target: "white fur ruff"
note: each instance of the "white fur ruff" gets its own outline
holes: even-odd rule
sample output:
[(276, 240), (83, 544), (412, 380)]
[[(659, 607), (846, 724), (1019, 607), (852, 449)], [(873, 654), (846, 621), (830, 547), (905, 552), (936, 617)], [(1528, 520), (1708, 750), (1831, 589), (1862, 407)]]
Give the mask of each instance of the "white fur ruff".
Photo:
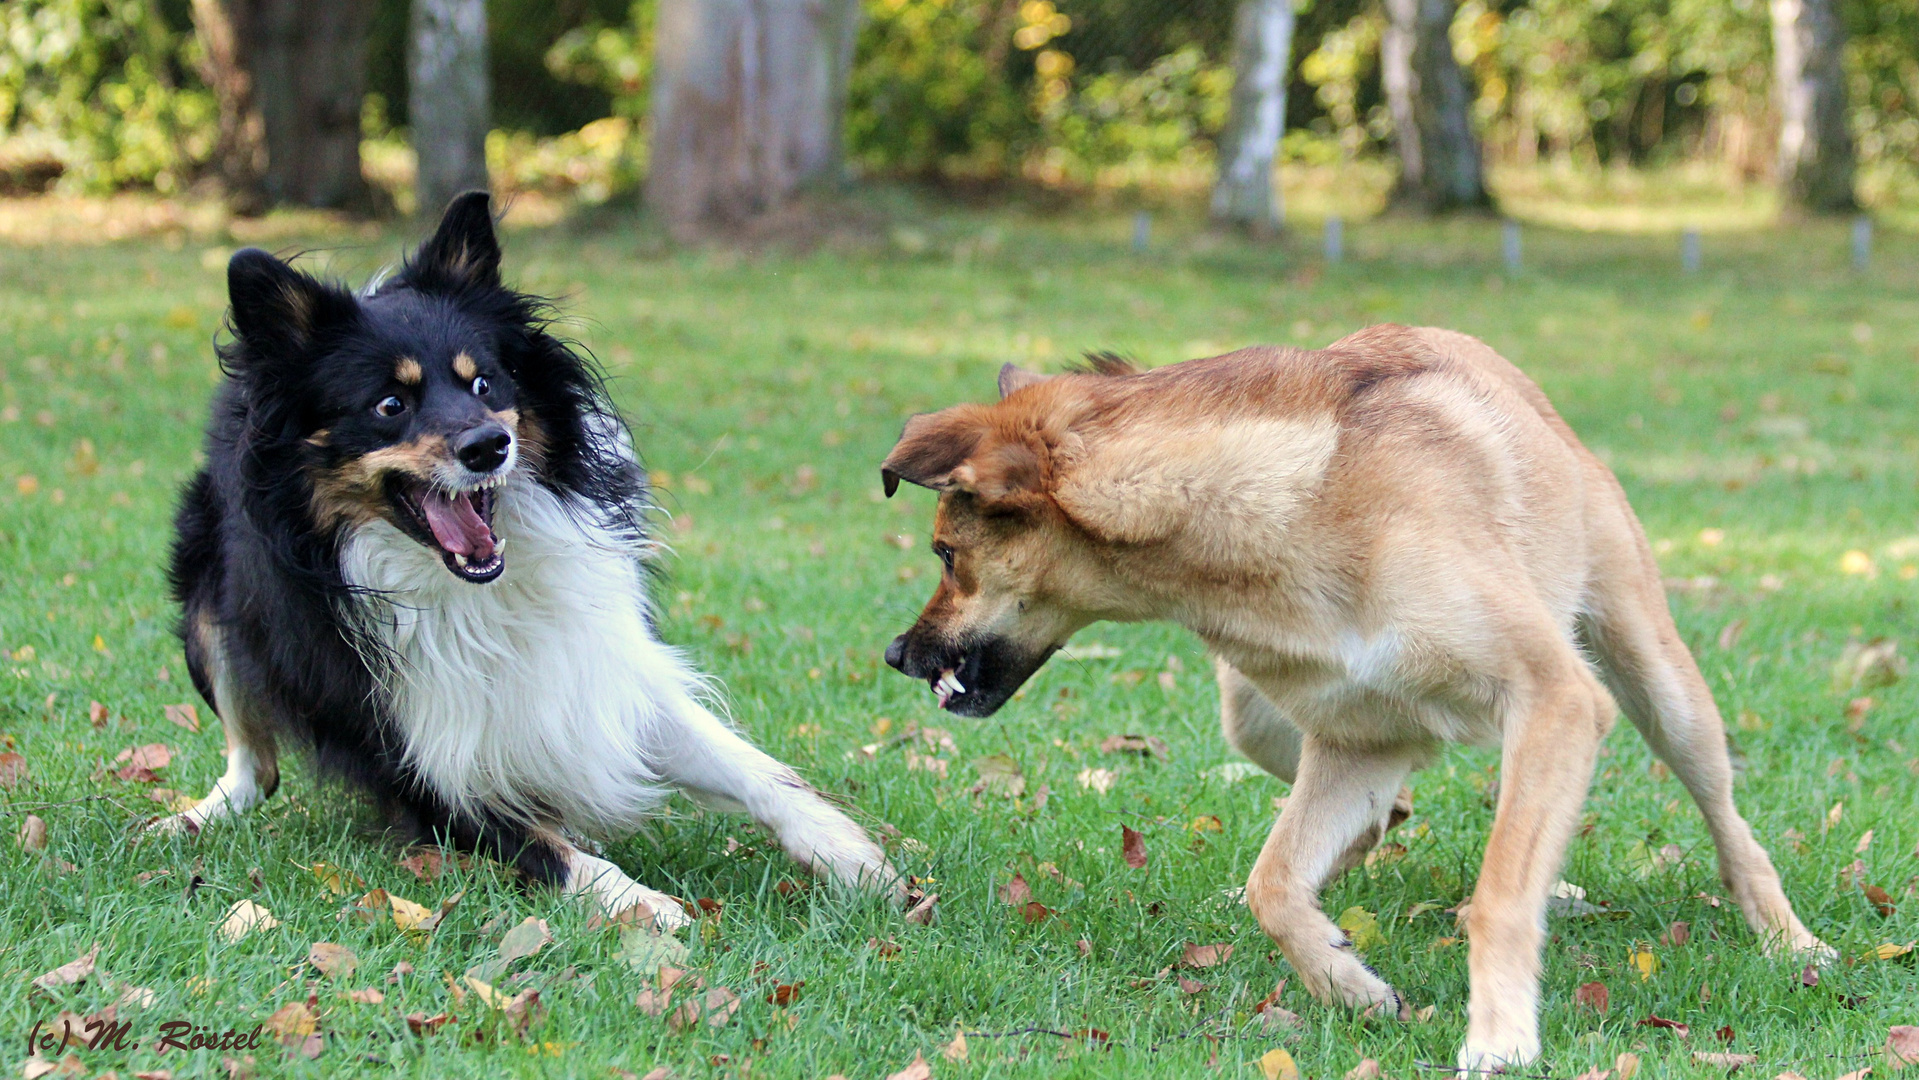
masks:
[(485, 586), (457, 580), (437, 555), (383, 521), (360, 529), (344, 547), (341, 566), (349, 583), (376, 593), (358, 602), (368, 629), (399, 662), (385, 677), (392, 715), (405, 740), (405, 756), (437, 796), (453, 806), (556, 819), (569, 827), (611, 837), (629, 832), (668, 795), (658, 753), (702, 686), (676, 651), (655, 639), (646, 622), (645, 542), (609, 527), (599, 508), (581, 499), (564, 499), (516, 471), (498, 492), (493, 530), (506, 544), (506, 570)]

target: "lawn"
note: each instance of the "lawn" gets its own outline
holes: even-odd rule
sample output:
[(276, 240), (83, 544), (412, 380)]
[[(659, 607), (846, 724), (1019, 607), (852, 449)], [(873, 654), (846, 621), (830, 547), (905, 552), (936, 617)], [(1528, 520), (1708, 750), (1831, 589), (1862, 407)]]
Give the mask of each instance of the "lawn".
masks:
[[(1345, 263), (1325, 265), (1310, 229), (1285, 248), (1242, 246), (1165, 217), (1138, 254), (1125, 216), (960, 211), (899, 200), (886, 238), (795, 255), (672, 250), (613, 214), (507, 237), (508, 274), (527, 288), (566, 297), (575, 335), (604, 361), (672, 516), (659, 598), (665, 635), (721, 680), (740, 727), (886, 834), (897, 861), (940, 896), (935, 926), (809, 888), (745, 821), (684, 804), (610, 852), (641, 880), (708, 906), (680, 965), (741, 998), (728, 1023), (679, 1032), (639, 1008), (646, 944), (481, 862), (423, 881), (370, 812), (294, 767), (264, 810), (191, 839), (136, 839), (132, 828), (172, 793), (202, 794), (222, 769), (219, 728), (187, 683), (162, 574), (175, 491), (197, 461), (228, 249), (204, 240), (0, 249), (0, 742), (25, 760), (0, 791), (0, 1054), (16, 1070), (34, 1023), (116, 1002), (140, 1049), (81, 1049), (86, 1075), (168, 1068), (177, 1076), (226, 1076), (220, 1051), (153, 1053), (162, 1022), (248, 1029), (314, 994), (320, 1038), (312, 1061), (262, 1039), (257, 1075), (578, 1076), (629, 1074), (880, 1079), (924, 1052), (937, 1076), (1260, 1075), (1260, 1056), (1284, 1046), (1307, 1077), (1339, 1076), (1368, 1056), (1402, 1079), (1450, 1062), (1465, 1027), (1466, 950), (1446, 909), (1469, 895), (1490, 821), (1495, 755), (1457, 750), (1415, 780), (1416, 812), (1379, 859), (1326, 890), (1382, 974), (1431, 1015), (1414, 1024), (1362, 1020), (1312, 1003), (1294, 979), (1278, 1000), (1300, 1023), (1270, 1025), (1253, 1010), (1290, 973), (1236, 898), (1284, 787), (1238, 767), (1216, 730), (1217, 698), (1198, 642), (1172, 627), (1093, 626), (992, 720), (950, 719), (879, 657), (928, 595), (939, 564), (925, 547), (933, 496), (913, 488), (884, 501), (876, 467), (909, 413), (988, 397), (1004, 360), (1057, 369), (1082, 349), (1113, 348), (1158, 365), (1260, 341), (1317, 346), (1379, 320), (1444, 325), (1480, 335), (1533, 375), (1624, 483), (1657, 547), (1681, 626), (1721, 703), (1743, 770), (1737, 793), (1804, 920), (1850, 960), (1805, 980), (1798, 965), (1765, 958), (1720, 889), (1699, 815), (1626, 724), (1611, 735), (1565, 875), (1605, 914), (1555, 918), (1545, 964), (1542, 1061), (1528, 1075), (1571, 1077), (1637, 1052), (1652, 1076), (1723, 1076), (1694, 1050), (1757, 1054), (1748, 1074), (1831, 1078), (1875, 1064), (1889, 1025), (1919, 1022), (1919, 955), (1854, 962), (1878, 946), (1919, 939), (1919, 674), (1885, 686), (1834, 665), (1879, 637), (1912, 654), (1919, 630), (1919, 238), (1882, 231), (1869, 274), (1848, 269), (1844, 226), (1708, 235), (1702, 272), (1681, 274), (1677, 238), (1528, 231), (1524, 273), (1502, 271), (1495, 225), (1349, 224)], [(555, 941), (491, 978), (503, 994), (538, 988), (542, 1010), (523, 1034), (460, 981), (527, 918), (544, 919)], [(357, 280), (398, 255), (408, 233), (314, 235), (312, 259)], [(376, 887), (428, 906), (464, 894), (430, 935), (341, 915), (353, 897)], [(98, 944), (94, 977), (49, 993), (29, 981)], [(222, 919), (242, 899), (264, 906), (280, 924), (226, 941)], [(327, 977), (304, 961), (315, 941), (346, 946), (359, 968)], [(1163, 739), (1166, 756), (1100, 750), (1121, 733)], [(158, 742), (170, 759), (147, 775), (115, 755)], [(1186, 943), (1234, 946), (1212, 967), (1180, 967)], [(44, 851), (12, 840), (29, 811), (46, 822)], [(1121, 860), (1122, 826), (1144, 834), (1145, 869)], [(164, 707), (192, 702), (206, 730), (184, 731)], [(403, 1017), (444, 1013), (451, 1022), (418, 1038)], [(1589, 982), (1607, 988), (1605, 1012), (1575, 1001)], [(1016, 873), (1039, 909), (1004, 902)], [(964, 1030), (964, 1063), (939, 1055)]]

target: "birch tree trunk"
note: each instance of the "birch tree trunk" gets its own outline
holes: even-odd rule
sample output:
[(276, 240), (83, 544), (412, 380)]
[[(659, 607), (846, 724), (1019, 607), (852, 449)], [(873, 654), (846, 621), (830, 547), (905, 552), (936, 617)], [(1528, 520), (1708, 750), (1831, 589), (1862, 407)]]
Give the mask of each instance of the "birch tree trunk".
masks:
[(192, 0), (196, 30), (207, 49), (207, 68), (221, 111), (218, 167), (233, 199), (247, 209), (275, 203), (364, 211), (371, 208), (370, 191), (360, 172), (360, 111), (366, 83), (367, 38), (372, 9), (370, 0)]
[(1787, 206), (1798, 212), (1819, 214), (1852, 212), (1858, 209), (1853, 190), (1855, 155), (1847, 117), (1847, 105), (1842, 58), (1846, 33), (1833, 0), (1771, 0), (1771, 14), (1775, 53), (1775, 86), (1781, 113), (1777, 168)]
[(412, 0), (408, 56), (409, 86), (409, 123), (417, 159), (416, 212), (435, 219), (454, 196), (468, 190), (489, 188), (484, 144), (490, 125), (490, 87), (485, 0)]
[(1287, 82), (1295, 23), (1293, 0), (1241, 0), (1235, 17), (1234, 82), (1227, 124), (1221, 139), (1219, 175), (1212, 194), (1211, 213), (1215, 221), (1244, 227), (1256, 235), (1275, 234), (1283, 221), (1283, 208), (1274, 175), (1274, 162), (1285, 123)]
[(707, 226), (737, 223), (774, 209), (807, 184), (836, 181), (841, 176), (843, 115), (859, 9), (858, 0), (674, 0), (660, 6), (652, 99), (652, 138), (646, 200), (677, 237), (688, 238)]
[(1472, 92), (1453, 54), (1449, 31), (1456, 9), (1456, 0), (1386, 0), (1388, 23), (1381, 45), (1382, 77), (1394, 123), (1394, 141), (1403, 167), (1393, 195), (1394, 204), (1430, 214), (1491, 209), (1492, 203), (1484, 184), (1480, 147), (1471, 123)]

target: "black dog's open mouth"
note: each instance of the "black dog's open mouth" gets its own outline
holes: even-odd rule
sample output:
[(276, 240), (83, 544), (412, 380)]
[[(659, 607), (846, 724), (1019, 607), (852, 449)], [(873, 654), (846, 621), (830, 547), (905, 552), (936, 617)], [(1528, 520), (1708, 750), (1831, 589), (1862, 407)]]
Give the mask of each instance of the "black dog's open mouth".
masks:
[(450, 493), (410, 479), (395, 479), (389, 483), (389, 495), (408, 534), (426, 547), (438, 551), (449, 571), (462, 580), (482, 585), (495, 579), (504, 571), (503, 542), (494, 535), (492, 524), (496, 501), (495, 490), (487, 488)]

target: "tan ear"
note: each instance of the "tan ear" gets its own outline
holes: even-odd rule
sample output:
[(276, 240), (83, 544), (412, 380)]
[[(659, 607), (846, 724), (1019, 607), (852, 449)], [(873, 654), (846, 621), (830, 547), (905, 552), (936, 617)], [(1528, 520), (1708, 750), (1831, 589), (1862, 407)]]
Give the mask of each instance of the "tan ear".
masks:
[(1048, 380), (1049, 376), (1023, 369), (1011, 363), (1005, 363), (998, 374), (998, 389), (1002, 400), (1019, 390)]
[(900, 439), (881, 466), (885, 495), (890, 498), (895, 493), (901, 480), (941, 492), (955, 486), (954, 473), (976, 449), (989, 428), (980, 406), (961, 405), (934, 413), (913, 415), (907, 422)]
[(935, 413), (910, 417), (901, 438), (881, 467), (886, 495), (894, 495), (901, 479), (936, 491), (962, 491), (974, 495), (983, 505), (1012, 510), (1029, 498), (1040, 498), (1046, 480), (1045, 449), (1036, 432), (1006, 429), (992, 406), (960, 405)]

